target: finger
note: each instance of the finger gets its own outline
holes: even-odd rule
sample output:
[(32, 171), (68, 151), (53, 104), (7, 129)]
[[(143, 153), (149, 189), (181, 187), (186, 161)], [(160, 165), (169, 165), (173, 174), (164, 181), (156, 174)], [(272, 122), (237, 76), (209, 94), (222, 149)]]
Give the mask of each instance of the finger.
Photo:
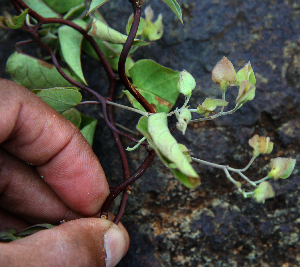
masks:
[(109, 192), (108, 185), (102, 168), (97, 158), (94, 154), (91, 148), (78, 129), (36, 96), (25, 88), (8, 81), (0, 79), (0, 90), (1, 94), (0, 103), (0, 114), (1, 118), (0, 141), (1, 145), (11, 154), (27, 162), (34, 164), (40, 175), (44, 177), (44, 180), (68, 206), (75, 211), (89, 216), (98, 212)]
[[(0, 149), (0, 206), (11, 215), (12, 215), (27, 222), (33, 224), (46, 222), (54, 224), (58, 224), (62, 220), (68, 220), (83, 217), (73, 211), (65, 204), (61, 200), (56, 194), (43, 180), (36, 171), (34, 167), (27, 164), (13, 157), (1, 148)], [(6, 220), (6, 216), (0, 216), (0, 224)], [(14, 223), (10, 226), (13, 227)]]
[(25, 238), (5, 244), (0, 244), (0, 260), (1, 266), (101, 266), (115, 266), (127, 251), (129, 244), (129, 238), (127, 232), (115, 225), (110, 221), (104, 219), (86, 218), (68, 222), (48, 230), (44, 230)]

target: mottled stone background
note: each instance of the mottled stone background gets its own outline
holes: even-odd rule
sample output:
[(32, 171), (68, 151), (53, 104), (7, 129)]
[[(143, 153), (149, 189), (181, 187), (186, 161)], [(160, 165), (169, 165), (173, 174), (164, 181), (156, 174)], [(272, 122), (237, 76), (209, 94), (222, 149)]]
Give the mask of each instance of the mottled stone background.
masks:
[[(162, 12), (165, 31), (162, 39), (147, 47), (140, 48), (134, 55), (133, 59), (150, 58), (165, 66), (179, 70), (185, 69), (193, 74), (197, 82), (197, 87), (191, 103), (194, 107), (209, 96), (219, 97), (219, 90), (211, 81), (211, 70), (223, 55), (227, 56), (238, 70), (250, 60), (257, 77), (256, 98), (233, 115), (218, 119), (214, 121), (190, 125), (185, 136), (176, 133), (177, 138), (191, 148), (195, 156), (205, 160), (240, 168), (244, 167), (251, 157), (251, 150), (247, 143), (249, 138), (255, 134), (270, 136), (275, 147), (271, 155), (261, 156), (245, 174), (256, 180), (267, 174), (269, 159), (279, 156), (297, 158), (297, 163), (293, 175), (287, 180), (281, 180), (273, 183), (277, 196), (263, 204), (256, 204), (250, 199), (244, 199), (226, 179), (223, 172), (202, 166), (194, 165), (202, 179), (202, 184), (192, 191), (182, 186), (157, 159), (141, 179), (135, 183), (122, 221), (129, 231), (131, 243), (128, 253), (118, 266), (149, 267), (162, 266), (300, 266), (299, 238), (300, 216), (299, 176), (300, 114), (300, 2), (295, 0), (253, 0), (249, 1), (193, 0), (178, 0), (183, 10), (184, 27), (162, 1), (154, 0), (144, 0), (144, 7), (150, 3), (156, 15)], [(111, 184), (117, 184), (121, 179), (120, 161), (111, 139), (111, 134), (100, 118), (97, 130), (94, 150), (99, 157)], [(123, 32), (131, 9), (129, 2), (122, 0), (111, 0), (101, 8), (102, 13), (111, 26)], [(14, 51), (14, 42), (28, 38), (25, 33), (10, 32), (0, 30), (0, 77), (7, 77), (4, 71), (6, 58)], [(83, 56), (88, 82), (92, 88), (99, 88), (100, 93), (106, 93), (106, 80), (99, 63)], [(118, 122), (133, 130), (138, 119), (136, 115), (116, 109)], [(128, 154), (132, 173), (141, 163), (146, 153), (141, 149)], [(96, 107), (91, 107), (86, 111), (90, 116), (99, 117), (99, 112)], [(227, 98), (233, 102), (237, 94), (237, 89), (229, 89)], [(5, 10), (11, 10), (9, 0), (1, 2), (1, 13)], [(132, 144), (124, 140), (125, 147)], [(123, 89), (119, 84), (119, 93)], [(181, 97), (179, 104), (184, 101)], [(125, 103), (126, 99), (120, 100)]]

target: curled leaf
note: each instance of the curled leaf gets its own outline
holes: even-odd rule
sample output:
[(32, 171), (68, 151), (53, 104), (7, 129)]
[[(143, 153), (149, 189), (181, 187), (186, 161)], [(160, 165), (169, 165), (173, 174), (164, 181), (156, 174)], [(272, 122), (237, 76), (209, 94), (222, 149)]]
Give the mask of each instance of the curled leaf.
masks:
[(188, 123), (191, 121), (192, 117), (191, 113), (187, 108), (183, 108), (179, 113), (177, 109), (175, 112), (175, 114), (178, 121), (176, 124), (177, 129), (181, 131), (183, 131), (182, 132), (184, 136)]
[(264, 203), (266, 199), (271, 198), (273, 198), (275, 195), (274, 189), (273, 188), (269, 182), (265, 181), (264, 181), (259, 184), (259, 186), (254, 190), (254, 194), (253, 197), (255, 200), (255, 201), (260, 203)]
[(255, 96), (255, 89), (257, 88), (248, 81), (242, 81), (240, 86), (239, 88), (239, 92), (235, 102), (237, 103), (235, 104), (243, 104), (247, 101), (252, 101)]
[(158, 147), (162, 154), (178, 167), (178, 169), (186, 175), (192, 177), (197, 178), (198, 176), (183, 154), (181, 150), (179, 145), (176, 140), (172, 135), (169, 130), (167, 122), (167, 114), (163, 112), (152, 115), (148, 118), (148, 130), (156, 147)]
[[(154, 142), (148, 130), (148, 117), (143, 116), (139, 121), (137, 128), (147, 139), (147, 140), (156, 152), (159, 157), (166, 167), (168, 167), (170, 170), (179, 181), (189, 188), (194, 188), (200, 184), (200, 179), (198, 176), (196, 177), (189, 176), (183, 173), (178, 167), (176, 163), (174, 163), (167, 158), (163, 155), (160, 149)], [(186, 154), (187, 153), (186, 149), (181, 146), (181, 145), (177, 143), (181, 152), (185, 158), (184, 161), (186, 161), (188, 165), (190, 161)]]
[(237, 85), (240, 86), (242, 81), (248, 81), (253, 85), (257, 84), (256, 83), (256, 79), (254, 73), (254, 72), (250, 63), (249, 61), (244, 67), (237, 72)]
[(278, 157), (274, 159), (271, 159), (270, 164), (271, 170), (268, 175), (269, 178), (273, 178), (275, 180), (280, 179), (278, 178), (284, 179), (288, 178), (291, 174), (295, 166), (296, 162), (296, 160), (291, 158), (284, 158)]
[(12, 17), (9, 13), (5, 12), (5, 23), (8, 27), (13, 29), (17, 29), (23, 26), (25, 20), (27, 13), (28, 15), (29, 9), (25, 9), (20, 15)]
[(270, 141), (270, 137), (262, 137), (264, 136), (259, 137), (258, 135), (254, 135), (248, 142), (250, 147), (251, 146), (254, 150), (253, 151), (254, 156), (258, 156), (260, 153), (264, 154), (268, 154), (272, 152), (273, 148), (273, 142)]

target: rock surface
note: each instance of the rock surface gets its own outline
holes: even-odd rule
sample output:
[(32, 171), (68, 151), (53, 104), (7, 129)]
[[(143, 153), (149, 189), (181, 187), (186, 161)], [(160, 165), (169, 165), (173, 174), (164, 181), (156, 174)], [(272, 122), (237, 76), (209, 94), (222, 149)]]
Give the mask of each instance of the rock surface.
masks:
[[(275, 199), (267, 200), (265, 204), (258, 204), (239, 195), (222, 171), (193, 164), (201, 177), (202, 183), (198, 188), (191, 190), (182, 186), (160, 162), (157, 158), (142, 178), (135, 183), (122, 221), (129, 231), (131, 242), (129, 251), (123, 260), (119, 263), (118, 267), (193, 266), (300, 266), (299, 238), (300, 212), (299, 146), (300, 112), (300, 4), (295, 1), (286, 0), (250, 1), (211, 1), (205, 0), (179, 1), (183, 11), (184, 27), (162, 1), (154, 0), (150, 1), (144, 0), (144, 7), (150, 3), (156, 15), (162, 13), (165, 27), (163, 38), (150, 46), (141, 48), (134, 54), (134, 60), (149, 58), (167, 67), (179, 70), (185, 69), (193, 74), (198, 84), (191, 103), (194, 107), (208, 97), (220, 97), (218, 88), (211, 80), (211, 69), (225, 55), (238, 70), (250, 60), (257, 77), (257, 86), (255, 99), (247, 103), (235, 114), (209, 122), (190, 125), (185, 136), (176, 132), (176, 138), (189, 147), (196, 156), (204, 160), (239, 168), (245, 167), (252, 153), (247, 141), (255, 134), (270, 136), (275, 148), (271, 154), (258, 159), (246, 174), (255, 181), (267, 174), (269, 159), (280, 156), (296, 158), (297, 162), (293, 175), (289, 179), (273, 182), (276, 193)], [(94, 149), (100, 160), (112, 185), (116, 185), (121, 179), (120, 161), (116, 153), (116, 149), (111, 142), (111, 135), (104, 122), (100, 118), (94, 144)], [(123, 32), (132, 8), (127, 1), (111, 0), (100, 9), (111, 26)], [(6, 58), (14, 51), (13, 45), (16, 41), (28, 38), (26, 34), (15, 35), (13, 31), (8, 32), (0, 30), (0, 77), (8, 77), (4, 72)], [(84, 57), (86, 63), (85, 70), (90, 86), (105, 93), (105, 76), (99, 63)], [(133, 130), (139, 117), (116, 108), (117, 121)], [(128, 153), (132, 172), (140, 165), (146, 153), (140, 149), (134, 152)], [(233, 88), (228, 91), (227, 99), (233, 103), (238, 91)], [(92, 106), (86, 113), (95, 117), (99, 116), (99, 110)], [(1, 3), (2, 11), (11, 4), (6, 0)], [(133, 145), (124, 139), (124, 146)], [(184, 103), (181, 97), (179, 104)]]

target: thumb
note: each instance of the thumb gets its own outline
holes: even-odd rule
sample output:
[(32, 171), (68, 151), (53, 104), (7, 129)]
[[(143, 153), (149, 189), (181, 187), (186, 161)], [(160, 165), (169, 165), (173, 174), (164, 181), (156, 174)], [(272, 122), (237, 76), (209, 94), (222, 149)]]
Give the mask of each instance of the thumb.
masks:
[(25, 238), (8, 243), (0, 244), (0, 249), (1, 253), (0, 262), (0, 266), (89, 266), (112, 267), (116, 265), (126, 253), (129, 245), (129, 236), (125, 229), (122, 225), (115, 225), (110, 221), (105, 219), (91, 218), (85, 218), (67, 222), (53, 228), (47, 230), (43, 230)]

